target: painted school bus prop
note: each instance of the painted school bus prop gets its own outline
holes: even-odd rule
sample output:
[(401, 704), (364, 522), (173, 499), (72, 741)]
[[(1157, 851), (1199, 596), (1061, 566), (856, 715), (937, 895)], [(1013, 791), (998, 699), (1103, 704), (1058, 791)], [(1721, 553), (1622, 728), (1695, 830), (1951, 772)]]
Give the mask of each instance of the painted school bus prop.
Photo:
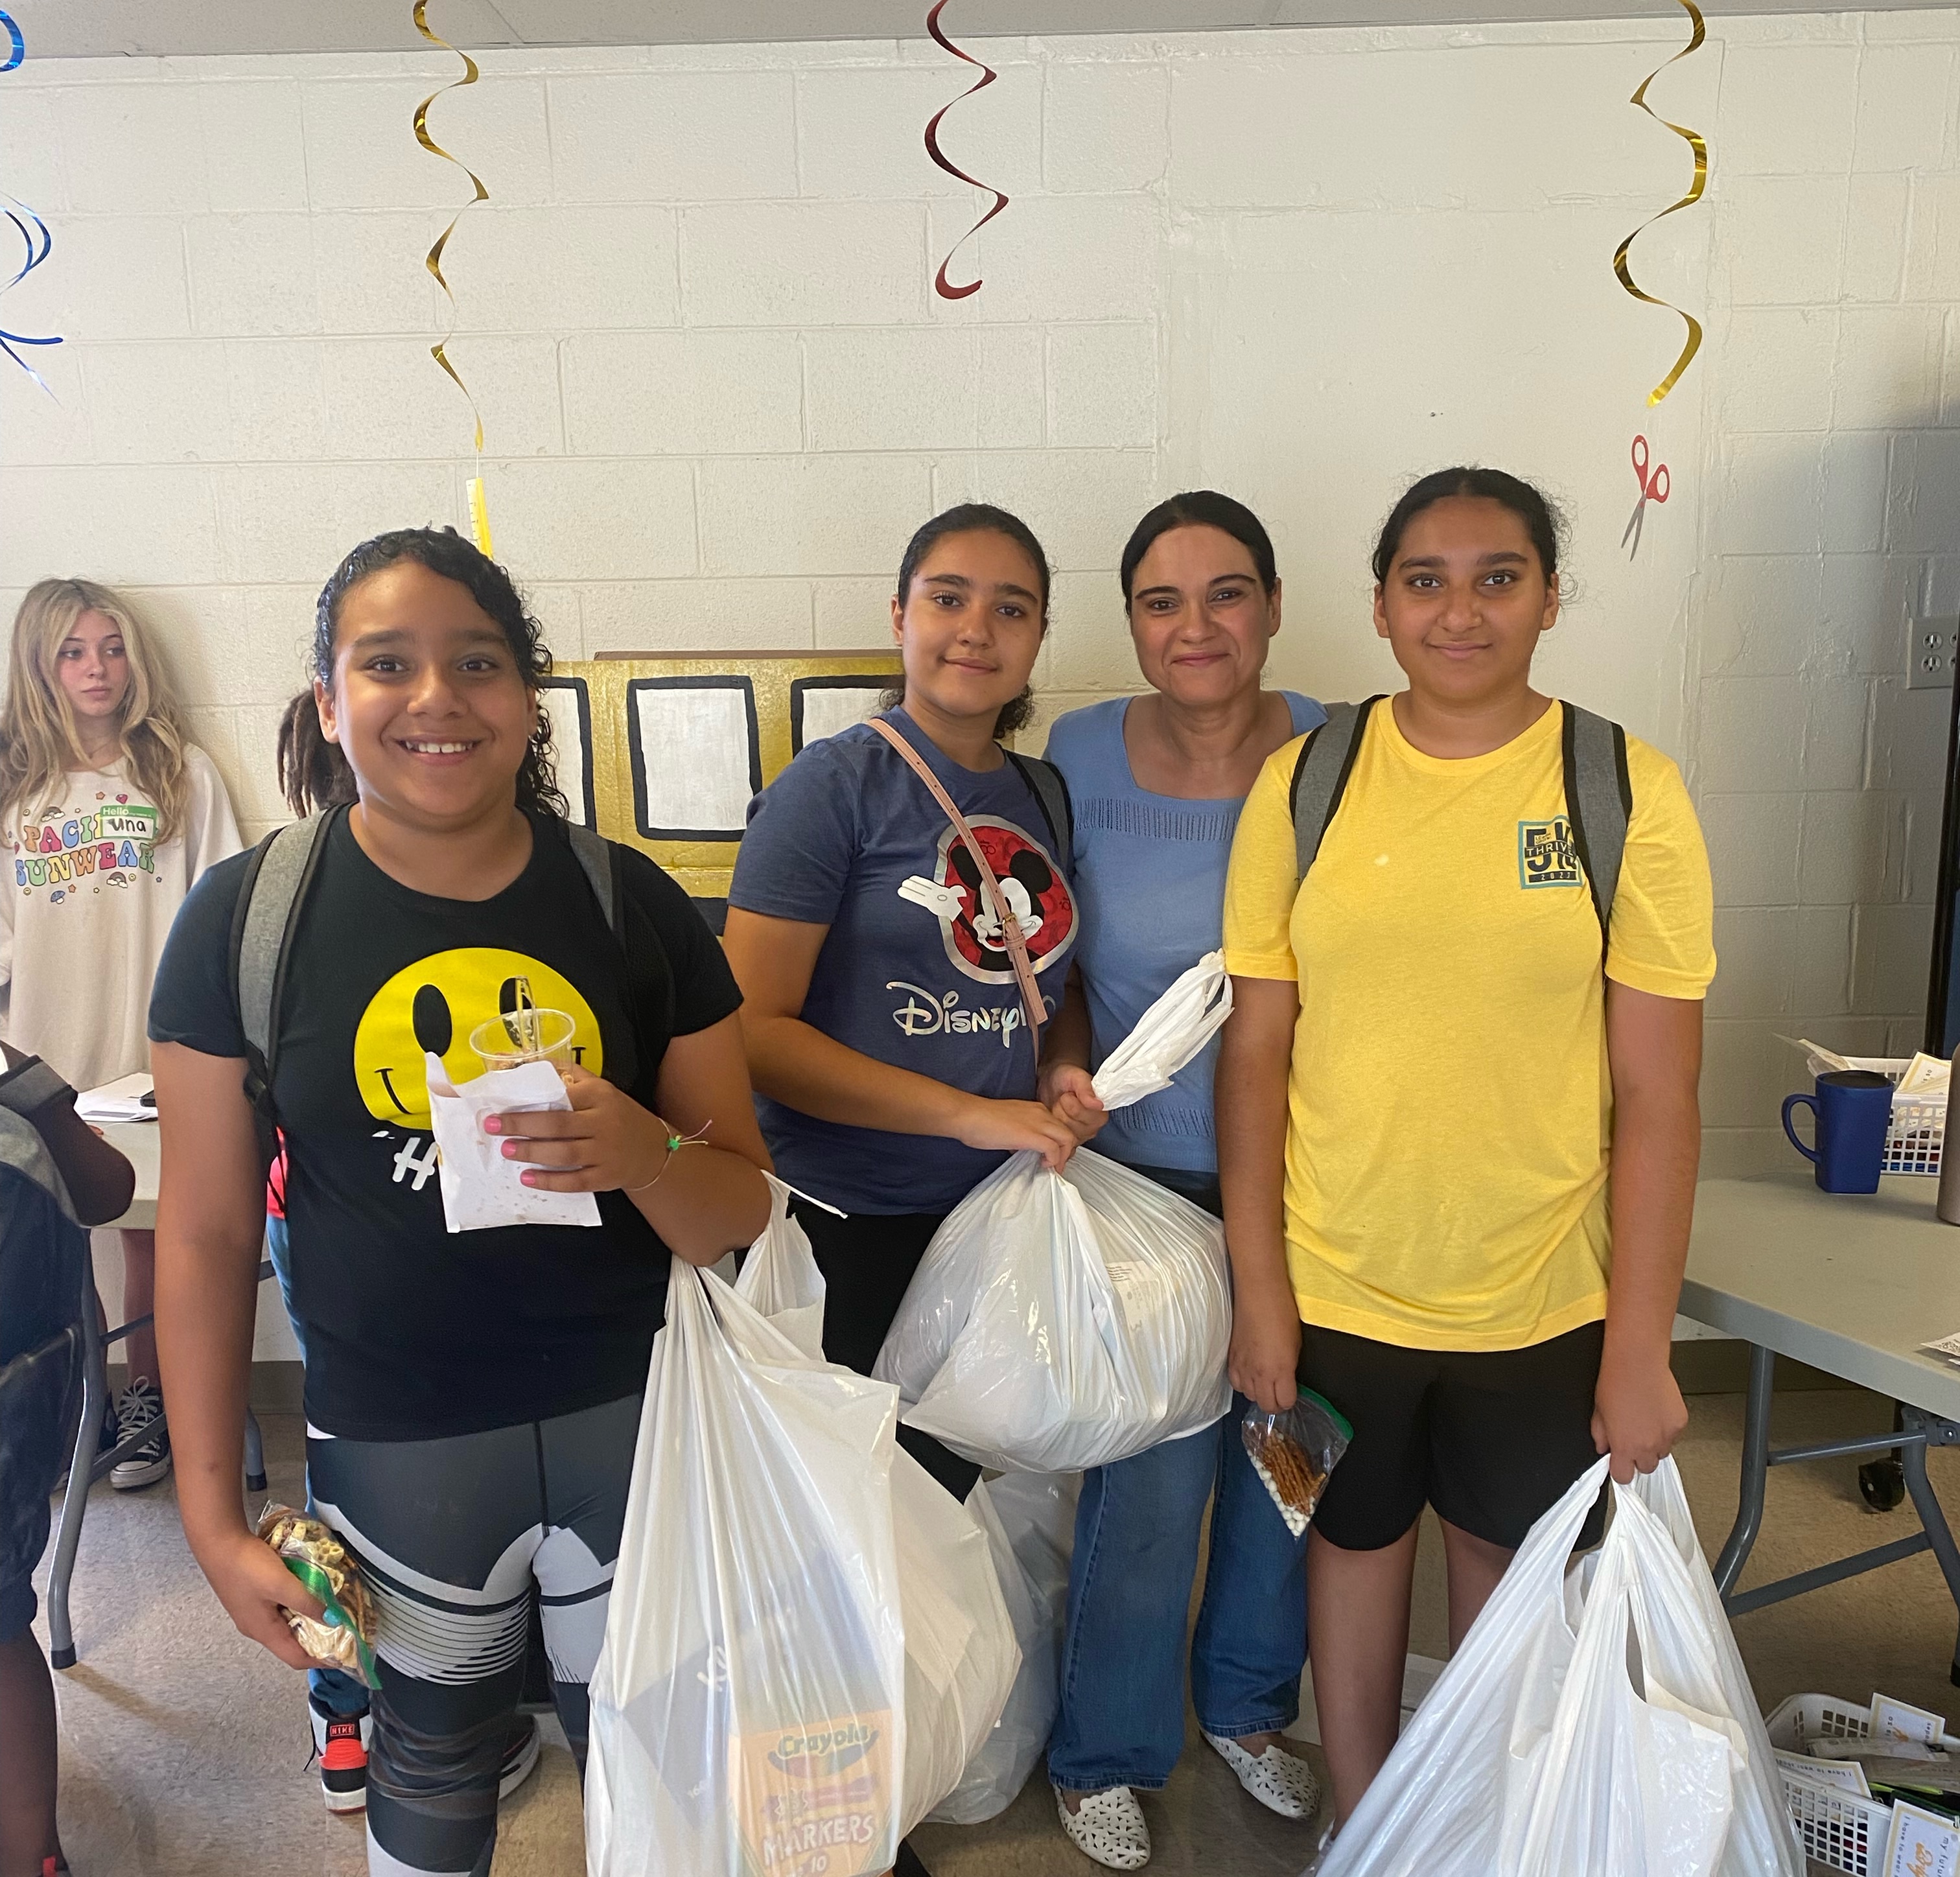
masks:
[(620, 654), (559, 665), (543, 693), (553, 727), (559, 775), (574, 819), (650, 854), (700, 902), (718, 928), (751, 797), (772, 780), (804, 745), (867, 717), (900, 668), (896, 650), (881, 652)]

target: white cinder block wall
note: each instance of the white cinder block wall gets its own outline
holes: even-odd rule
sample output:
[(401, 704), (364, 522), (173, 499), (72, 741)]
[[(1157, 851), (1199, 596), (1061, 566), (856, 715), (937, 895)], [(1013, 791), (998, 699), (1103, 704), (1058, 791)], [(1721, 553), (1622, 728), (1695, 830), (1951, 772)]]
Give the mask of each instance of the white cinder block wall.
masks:
[[(1774, 1101), (1798, 1077), (1779, 1031), (1869, 1051), (1913, 1046), (1923, 995), (1948, 694), (1904, 689), (1908, 617), (1960, 612), (1960, 157), (1954, 126), (1960, 16), (1949, 11), (1730, 20), (1654, 87), (1662, 110), (1708, 132), (1717, 164), (1707, 202), (1643, 237), (1640, 277), (1704, 313), (1708, 344), (1678, 392), (1653, 412), (1643, 395), (1674, 357), (1679, 323), (1627, 300), (1608, 271), (1617, 240), (1686, 183), (1685, 150), (1624, 99), (1682, 37), (1673, 13), (1624, 24), (980, 42), (1002, 81), (947, 119), (948, 153), (1013, 199), (954, 268), (987, 284), (957, 305), (931, 294), (931, 272), (975, 205), (924, 157), (922, 124), (972, 75), (924, 43), (488, 55), (482, 84), (438, 102), (432, 129), (489, 186), (450, 244), (458, 362), (482, 406), (498, 551), (530, 587), (557, 651), (876, 644), (903, 539), (938, 506), (982, 495), (1024, 512), (1060, 569), (1042, 691), (1051, 711), (1134, 682), (1112, 570), (1128, 527), (1161, 494), (1211, 482), (1254, 502), (1280, 540), (1287, 596), (1276, 675), (1330, 697), (1388, 686), (1393, 676), (1367, 625), (1371, 530), (1408, 477), (1466, 457), (1542, 479), (1572, 512), (1577, 601), (1541, 660), (1545, 683), (1620, 715), (1683, 762), (1707, 819), (1721, 908), (1705, 1099), (1712, 1168), (1774, 1158)], [(0, 360), (0, 605), (42, 574), (80, 571), (140, 589), (169, 631), (198, 725), (253, 829), (276, 817), (271, 740), (321, 580), (348, 546), (380, 527), (463, 517), (468, 414), (426, 354), (442, 311), (421, 256), (467, 186), (412, 140), (411, 110), (453, 61), (379, 56), (33, 63), (0, 81), (0, 185), (47, 216), (56, 245), (0, 323), (68, 337), (43, 362), (58, 405)], [(1620, 552), (1639, 428), (1674, 474), (1634, 564)]]

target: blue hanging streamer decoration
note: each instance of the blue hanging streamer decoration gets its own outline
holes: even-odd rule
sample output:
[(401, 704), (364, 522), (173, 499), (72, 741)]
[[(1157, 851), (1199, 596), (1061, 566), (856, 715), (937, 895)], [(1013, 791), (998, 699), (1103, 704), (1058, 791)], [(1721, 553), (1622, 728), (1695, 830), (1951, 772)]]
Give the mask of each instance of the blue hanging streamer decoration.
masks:
[[(52, 244), (50, 232), (40, 217), (16, 198), (0, 194), (0, 202), (11, 205), (0, 207), (0, 212), (22, 238), (27, 256), (20, 268), (0, 288), (2, 295), (21, 283), (48, 258)], [(0, 350), (21, 367), (41, 390), (52, 397), (52, 390), (38, 371), (15, 349), (15, 346), (47, 346), (63, 342), (60, 336), (37, 337), (18, 334), (0, 327)], [(0, 66), (0, 75), (13, 71), (22, 64), (25, 54), (24, 40), (20, 28), (11, 16), (0, 10), (0, 24), (5, 27), (8, 43), (8, 59)]]

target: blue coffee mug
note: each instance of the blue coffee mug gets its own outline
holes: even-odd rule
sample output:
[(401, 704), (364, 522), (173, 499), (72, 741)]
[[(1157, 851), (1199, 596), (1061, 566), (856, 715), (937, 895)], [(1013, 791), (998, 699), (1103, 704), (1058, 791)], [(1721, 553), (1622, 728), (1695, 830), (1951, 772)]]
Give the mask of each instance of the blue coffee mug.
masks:
[[(1816, 1077), (1815, 1096), (1798, 1093), (1787, 1098), (1782, 1106), (1783, 1127), (1793, 1144), (1815, 1164), (1816, 1184), (1822, 1191), (1844, 1194), (1870, 1194), (1878, 1190), (1885, 1140), (1890, 1121), (1894, 1087), (1885, 1076), (1868, 1071), (1828, 1071)], [(1798, 1138), (1792, 1123), (1793, 1110), (1799, 1105), (1811, 1107), (1815, 1118), (1816, 1145), (1813, 1150)]]

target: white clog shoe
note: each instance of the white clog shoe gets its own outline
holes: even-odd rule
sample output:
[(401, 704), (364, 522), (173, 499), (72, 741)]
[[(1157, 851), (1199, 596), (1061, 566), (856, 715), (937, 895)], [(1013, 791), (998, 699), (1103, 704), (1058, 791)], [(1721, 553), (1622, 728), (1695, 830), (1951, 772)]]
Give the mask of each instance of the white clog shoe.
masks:
[(1274, 1814), (1293, 1820), (1310, 1819), (1319, 1808), (1322, 1796), (1318, 1780), (1306, 1761), (1271, 1744), (1256, 1758), (1233, 1739), (1205, 1733), (1204, 1739), (1225, 1761), (1246, 1792)]
[(1146, 1820), (1134, 1793), (1125, 1785), (1083, 1796), (1078, 1810), (1071, 1812), (1061, 1788), (1055, 1789), (1058, 1815), (1064, 1831), (1079, 1850), (1101, 1866), (1115, 1871), (1139, 1870), (1149, 1862), (1152, 1847)]

